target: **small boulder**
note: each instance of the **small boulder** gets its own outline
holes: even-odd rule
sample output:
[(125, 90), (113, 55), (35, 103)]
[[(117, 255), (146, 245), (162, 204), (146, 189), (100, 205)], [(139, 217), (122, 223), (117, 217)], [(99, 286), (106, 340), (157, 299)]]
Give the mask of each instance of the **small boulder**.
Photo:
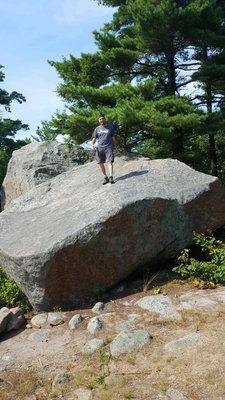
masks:
[(185, 350), (189, 348), (190, 347), (196, 346), (200, 346), (204, 344), (204, 336), (199, 332), (196, 332), (189, 334), (179, 339), (171, 341), (165, 345), (165, 350), (171, 351), (178, 350)]
[(90, 334), (95, 334), (95, 333), (103, 328), (103, 322), (97, 317), (93, 317), (89, 322), (87, 328)]
[(10, 309), (11, 315), (6, 327), (6, 332), (9, 332), (13, 330), (17, 330), (25, 326), (26, 322), (23, 311), (19, 307), (15, 307)]
[(94, 313), (98, 313), (97, 314), (104, 310), (105, 306), (106, 305), (102, 302), (97, 302), (92, 309), (93, 314)]
[(180, 296), (180, 300), (181, 302), (178, 308), (179, 310), (200, 309), (204, 309), (206, 310), (215, 308), (218, 304), (218, 302), (214, 299), (209, 297), (209, 294), (199, 290), (199, 291), (195, 293), (191, 292), (185, 293)]
[(40, 328), (47, 324), (47, 313), (40, 313), (42, 314), (38, 314), (33, 317), (30, 322), (32, 326), (32, 327), (36, 328)]
[(149, 311), (160, 314), (163, 318), (173, 320), (180, 320), (181, 318), (180, 314), (177, 312), (176, 308), (169, 297), (161, 294), (157, 295), (147, 296), (139, 300), (136, 304), (140, 307)]
[(70, 320), (68, 324), (70, 329), (72, 330), (75, 329), (82, 323), (83, 319), (82, 315), (81, 314), (77, 314), (73, 316)]
[(6, 308), (8, 307), (4, 307), (0, 309), (0, 333), (2, 333), (4, 332), (6, 328), (8, 323), (9, 323), (11, 317), (11, 313), (10, 309)]
[(97, 350), (103, 347), (104, 345), (104, 340), (95, 338), (87, 342), (83, 348), (82, 352), (87, 354), (91, 354), (95, 352)]
[(132, 320), (128, 320), (126, 321), (122, 321), (117, 323), (115, 327), (117, 332), (125, 331), (129, 331), (133, 330), (135, 326), (134, 327), (134, 322)]
[(145, 344), (149, 343), (151, 337), (147, 331), (145, 330), (139, 329), (141, 330), (135, 330), (130, 332), (128, 331), (123, 331), (118, 334), (115, 339), (111, 342), (110, 347), (110, 349), (112, 356), (117, 357), (124, 354), (133, 352), (133, 351), (141, 349)]
[(50, 326), (56, 326), (61, 324), (65, 322), (65, 317), (63, 313), (61, 312), (49, 312), (48, 314), (47, 321)]
[(51, 330), (49, 329), (45, 329), (47, 330), (36, 331), (30, 334), (28, 338), (31, 340), (33, 340), (39, 342), (43, 342), (47, 341), (49, 336), (51, 332)]

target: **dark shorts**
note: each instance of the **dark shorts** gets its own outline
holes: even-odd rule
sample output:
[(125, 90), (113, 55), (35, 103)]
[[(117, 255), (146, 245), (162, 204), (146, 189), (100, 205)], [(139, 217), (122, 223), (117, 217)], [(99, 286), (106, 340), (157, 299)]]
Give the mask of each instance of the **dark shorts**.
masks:
[(96, 160), (98, 164), (103, 163), (110, 162), (114, 162), (114, 159), (113, 148), (109, 147), (104, 148), (106, 149), (98, 148), (96, 150)]

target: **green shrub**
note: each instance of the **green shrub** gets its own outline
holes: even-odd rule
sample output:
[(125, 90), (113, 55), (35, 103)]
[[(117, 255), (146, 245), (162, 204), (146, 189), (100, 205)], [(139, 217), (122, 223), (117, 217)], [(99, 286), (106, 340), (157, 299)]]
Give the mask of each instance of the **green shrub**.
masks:
[(1, 307), (5, 306), (12, 307), (18, 306), (22, 308), (25, 312), (32, 308), (31, 307), (26, 297), (23, 292), (19, 289), (16, 283), (8, 278), (6, 274), (0, 266), (0, 305)]
[(206, 236), (202, 234), (194, 234), (193, 242), (200, 247), (200, 259), (204, 258), (203, 261), (190, 256), (190, 250), (186, 249), (182, 251), (178, 258), (178, 265), (172, 270), (184, 278), (193, 280), (194, 279), (214, 284), (225, 284), (225, 244), (212, 236)]

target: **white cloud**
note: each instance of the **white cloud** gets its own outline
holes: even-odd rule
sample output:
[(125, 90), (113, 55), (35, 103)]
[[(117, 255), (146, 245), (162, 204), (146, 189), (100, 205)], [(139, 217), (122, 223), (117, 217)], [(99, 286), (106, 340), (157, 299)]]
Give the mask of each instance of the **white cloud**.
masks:
[(58, 8), (53, 16), (58, 22), (65, 24), (71, 25), (75, 23), (78, 24), (84, 23), (87, 21), (104, 18), (105, 23), (105, 18), (109, 17), (110, 18), (115, 10), (111, 8), (100, 5), (98, 5), (97, 1), (93, 0), (85, 0), (79, 1), (69, 0), (65, 0), (60, 3)]

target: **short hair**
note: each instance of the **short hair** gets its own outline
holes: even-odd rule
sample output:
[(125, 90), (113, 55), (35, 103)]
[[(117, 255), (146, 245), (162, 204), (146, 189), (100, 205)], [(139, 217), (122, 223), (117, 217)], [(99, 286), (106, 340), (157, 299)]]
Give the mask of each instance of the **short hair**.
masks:
[(102, 118), (106, 118), (105, 115), (101, 114), (100, 116), (99, 114), (99, 119)]

